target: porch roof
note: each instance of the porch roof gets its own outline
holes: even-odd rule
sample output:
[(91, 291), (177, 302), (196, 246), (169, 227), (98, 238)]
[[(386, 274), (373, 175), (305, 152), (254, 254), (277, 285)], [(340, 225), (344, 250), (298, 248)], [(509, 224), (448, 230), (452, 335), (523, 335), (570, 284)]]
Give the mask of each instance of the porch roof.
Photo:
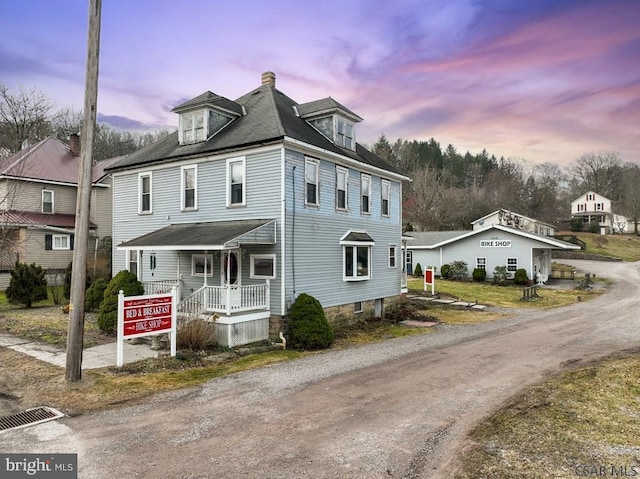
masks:
[(235, 248), (245, 244), (276, 244), (276, 224), (274, 218), (265, 220), (242, 220), (196, 223), (174, 224), (122, 243), (116, 247), (121, 250), (219, 250)]

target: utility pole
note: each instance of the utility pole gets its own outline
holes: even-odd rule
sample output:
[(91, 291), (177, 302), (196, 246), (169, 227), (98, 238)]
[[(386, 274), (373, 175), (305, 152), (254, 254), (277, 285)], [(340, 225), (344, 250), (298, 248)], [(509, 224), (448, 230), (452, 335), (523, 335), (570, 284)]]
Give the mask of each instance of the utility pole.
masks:
[(66, 372), (65, 379), (71, 382), (82, 380), (82, 359), (84, 324), (84, 310), (90, 211), (90, 205), (92, 181), (93, 148), (96, 123), (99, 60), (101, 6), (101, 0), (89, 0), (89, 14), (88, 47), (82, 132), (81, 137), (81, 158), (78, 175), (78, 188), (75, 224), (75, 245), (73, 255), (68, 335), (67, 342)]

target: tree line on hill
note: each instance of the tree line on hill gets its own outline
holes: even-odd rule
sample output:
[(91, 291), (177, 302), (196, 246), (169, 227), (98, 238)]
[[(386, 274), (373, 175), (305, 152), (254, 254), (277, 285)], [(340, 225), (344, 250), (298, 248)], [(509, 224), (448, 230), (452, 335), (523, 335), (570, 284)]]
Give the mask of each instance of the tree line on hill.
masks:
[(572, 201), (590, 190), (611, 199), (613, 212), (626, 216), (637, 224), (640, 219), (640, 165), (632, 162), (624, 162), (616, 152), (587, 152), (566, 168), (552, 163), (531, 165), (520, 159), (497, 157), (484, 150), (480, 154), (460, 153), (450, 143), (445, 149), (433, 138), (426, 141), (397, 139), (392, 144), (383, 133), (370, 150), (406, 174), (412, 181), (403, 184), (404, 226), (427, 231), (470, 229), (471, 222), (501, 208), (507, 209), (553, 225), (558, 225), (570, 218)]
[[(0, 159), (17, 152), (25, 146), (33, 144), (49, 136), (57, 138), (62, 141), (68, 143), (71, 134), (80, 133), (82, 126), (82, 114), (70, 108), (55, 110), (53, 104), (47, 94), (36, 87), (30, 89), (20, 88), (15, 92), (0, 82)], [(98, 161), (128, 154), (149, 144), (169, 134), (168, 130), (153, 132), (133, 132), (116, 129), (105, 123), (98, 123), (95, 133), (93, 159)]]

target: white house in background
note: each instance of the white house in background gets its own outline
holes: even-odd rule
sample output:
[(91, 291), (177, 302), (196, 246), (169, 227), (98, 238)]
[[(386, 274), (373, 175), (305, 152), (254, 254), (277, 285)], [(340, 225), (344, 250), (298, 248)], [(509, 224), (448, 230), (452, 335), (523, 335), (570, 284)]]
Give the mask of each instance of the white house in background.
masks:
[(613, 213), (611, 200), (599, 194), (592, 191), (587, 192), (571, 202), (571, 215), (573, 219), (577, 217), (582, 219), (584, 230), (588, 229), (592, 223), (596, 222), (599, 227), (600, 234), (619, 233), (623, 233), (633, 231), (633, 222), (629, 221), (625, 216)]
[(473, 230), (478, 230), (490, 225), (498, 225), (507, 226), (543, 236), (553, 236), (555, 233), (555, 228), (551, 225), (532, 218), (503, 209), (499, 209), (487, 215), (472, 222)]
[(304, 292), (316, 297), (325, 308), (341, 308), (343, 312), (382, 311), (385, 298), (400, 295), (406, 280), (401, 264), (402, 236), (402, 181), (409, 178), (356, 142), (356, 125), (363, 119), (330, 97), (299, 104), (276, 88), (275, 74), (267, 72), (262, 75), (262, 85), (233, 101), (208, 91), (174, 108), (178, 131), (124, 158), (110, 169), (114, 184), (113, 270), (134, 270), (148, 294), (177, 285), (180, 297), (179, 312), (216, 317), (216, 333), (219, 344), (233, 346), (268, 339), (270, 328), (275, 335), (296, 296)]
[(467, 263), (470, 275), (474, 268), (486, 269), (488, 279), (492, 279), (495, 266), (506, 266), (511, 278), (516, 270), (522, 268), (526, 270), (529, 278), (546, 281), (551, 272), (551, 250), (577, 250), (581, 247), (551, 237), (528, 232), (524, 230), (496, 224), (491, 224), (482, 228), (467, 231), (408, 232), (404, 233), (414, 239), (407, 242), (407, 271), (411, 272), (419, 262), (423, 270), (427, 267), (437, 267), (436, 274), (440, 272), (442, 265), (460, 261)]

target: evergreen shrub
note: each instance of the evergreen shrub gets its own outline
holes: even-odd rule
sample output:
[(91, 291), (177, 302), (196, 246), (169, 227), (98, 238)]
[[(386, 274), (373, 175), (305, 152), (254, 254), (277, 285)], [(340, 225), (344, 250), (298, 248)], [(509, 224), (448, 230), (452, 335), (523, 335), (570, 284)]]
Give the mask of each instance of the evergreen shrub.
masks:
[(100, 329), (105, 332), (115, 332), (117, 325), (118, 301), (118, 294), (121, 289), (125, 296), (135, 296), (144, 294), (144, 288), (141, 282), (137, 278), (135, 274), (126, 270), (122, 270), (111, 279), (105, 290), (103, 300), (101, 304), (97, 320)]
[(451, 265), (449, 264), (443, 264), (440, 269), (442, 278), (445, 279), (449, 278), (450, 271), (451, 269)]
[(104, 298), (104, 291), (106, 290), (108, 283), (102, 278), (97, 278), (93, 283), (87, 290), (85, 296), (85, 311), (94, 311), (99, 309), (102, 302)]
[(422, 277), (423, 273), (422, 267), (421, 267), (420, 263), (417, 263), (414, 269), (413, 275), (415, 276)]
[(516, 270), (514, 277), (514, 283), (517, 285), (524, 285), (528, 284), (529, 280), (526, 270), (522, 268)]
[(326, 348), (330, 347), (334, 340), (333, 330), (328, 322), (323, 309), (319, 301), (312, 296), (306, 293), (302, 293), (296, 299), (291, 308), (290, 313), (288, 329), (288, 344), (294, 349), (313, 350)]
[(476, 268), (473, 270), (472, 277), (473, 275), (473, 280), (477, 282), (484, 282), (486, 278), (486, 270), (483, 268)]
[(11, 277), (9, 286), (6, 290), (6, 296), (10, 303), (24, 304), (28, 309), (36, 302), (48, 299), (47, 281), (45, 275), (45, 271), (40, 265), (21, 263), (17, 262), (14, 268), (10, 273)]

